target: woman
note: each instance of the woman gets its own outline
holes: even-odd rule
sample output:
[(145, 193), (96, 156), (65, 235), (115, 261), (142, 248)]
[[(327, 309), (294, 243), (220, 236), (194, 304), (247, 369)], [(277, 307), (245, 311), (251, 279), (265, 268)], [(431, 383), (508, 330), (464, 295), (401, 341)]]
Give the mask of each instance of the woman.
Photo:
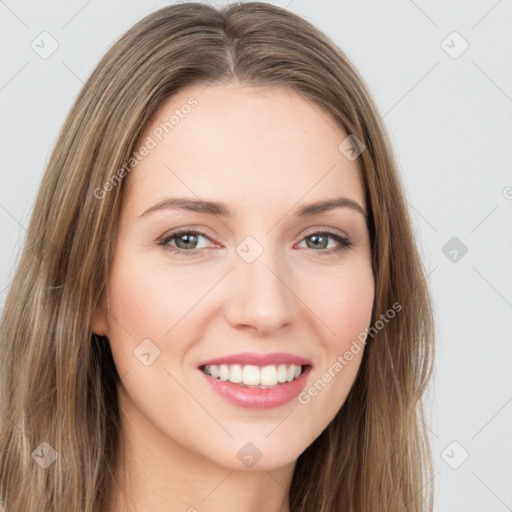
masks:
[(39, 191), (23, 253), (6, 302), (1, 337), (2, 418), (0, 448), (2, 499), (8, 512), (164, 510), (369, 511), (431, 511), (431, 454), (423, 423), (422, 397), (430, 378), (433, 353), (433, 325), (430, 299), (388, 138), (367, 89), (343, 52), (308, 22), (282, 8), (255, 2), (228, 6), (219, 11), (205, 4), (187, 3), (161, 8), (135, 25), (105, 55), (79, 95), (61, 131)]

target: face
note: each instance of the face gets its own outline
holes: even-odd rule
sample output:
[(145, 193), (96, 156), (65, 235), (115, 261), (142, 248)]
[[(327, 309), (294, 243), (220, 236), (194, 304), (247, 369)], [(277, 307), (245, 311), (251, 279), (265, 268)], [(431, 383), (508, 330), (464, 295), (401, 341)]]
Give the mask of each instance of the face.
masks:
[[(120, 401), (127, 422), (140, 427), (161, 454), (175, 449), (233, 470), (272, 469), (292, 463), (320, 435), (343, 405), (359, 369), (364, 346), (357, 338), (370, 322), (374, 293), (369, 235), (364, 214), (367, 210), (356, 163), (337, 149), (347, 135), (328, 113), (287, 89), (253, 88), (231, 84), (187, 87), (164, 102), (151, 119), (137, 145), (139, 161), (124, 179), (123, 200), (108, 290), (108, 315), (97, 313), (94, 331), (108, 336), (117, 370), (121, 378)], [(345, 197), (338, 206), (328, 209), (304, 207)]]

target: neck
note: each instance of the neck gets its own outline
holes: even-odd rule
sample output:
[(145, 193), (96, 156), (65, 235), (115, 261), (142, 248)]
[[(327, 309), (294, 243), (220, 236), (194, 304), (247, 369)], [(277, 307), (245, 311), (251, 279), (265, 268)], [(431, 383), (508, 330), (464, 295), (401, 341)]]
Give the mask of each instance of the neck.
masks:
[(212, 461), (190, 450), (171, 439), (162, 431), (148, 422), (129, 400), (124, 400), (120, 392), (122, 438), (120, 458), (115, 473), (116, 488), (112, 492), (110, 512), (211, 512), (221, 510), (225, 512), (289, 512), (288, 494), (296, 462), (274, 470), (257, 470), (237, 471), (222, 466), (222, 461)]

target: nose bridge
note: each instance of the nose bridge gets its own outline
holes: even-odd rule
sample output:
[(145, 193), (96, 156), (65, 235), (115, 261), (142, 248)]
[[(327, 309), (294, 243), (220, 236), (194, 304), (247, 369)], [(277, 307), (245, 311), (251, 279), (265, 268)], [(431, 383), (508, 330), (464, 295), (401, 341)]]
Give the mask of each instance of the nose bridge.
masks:
[(233, 277), (234, 284), (231, 296), (232, 300), (228, 308), (229, 320), (232, 325), (246, 325), (251, 326), (267, 334), (291, 322), (293, 317), (293, 295), (287, 282), (289, 274), (286, 270), (286, 262), (284, 258), (273, 244), (272, 237), (267, 237), (262, 242), (251, 236), (247, 236), (236, 248)]

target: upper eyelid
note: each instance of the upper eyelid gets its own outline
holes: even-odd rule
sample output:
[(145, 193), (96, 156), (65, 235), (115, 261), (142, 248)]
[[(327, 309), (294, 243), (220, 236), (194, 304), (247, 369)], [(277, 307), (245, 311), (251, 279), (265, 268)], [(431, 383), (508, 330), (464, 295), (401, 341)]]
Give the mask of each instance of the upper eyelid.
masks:
[(319, 233), (335, 234), (342, 237), (346, 238), (350, 238), (348, 234), (344, 230), (337, 228), (318, 228), (314, 228), (308, 229), (303, 236), (304, 237), (311, 236), (309, 235)]

